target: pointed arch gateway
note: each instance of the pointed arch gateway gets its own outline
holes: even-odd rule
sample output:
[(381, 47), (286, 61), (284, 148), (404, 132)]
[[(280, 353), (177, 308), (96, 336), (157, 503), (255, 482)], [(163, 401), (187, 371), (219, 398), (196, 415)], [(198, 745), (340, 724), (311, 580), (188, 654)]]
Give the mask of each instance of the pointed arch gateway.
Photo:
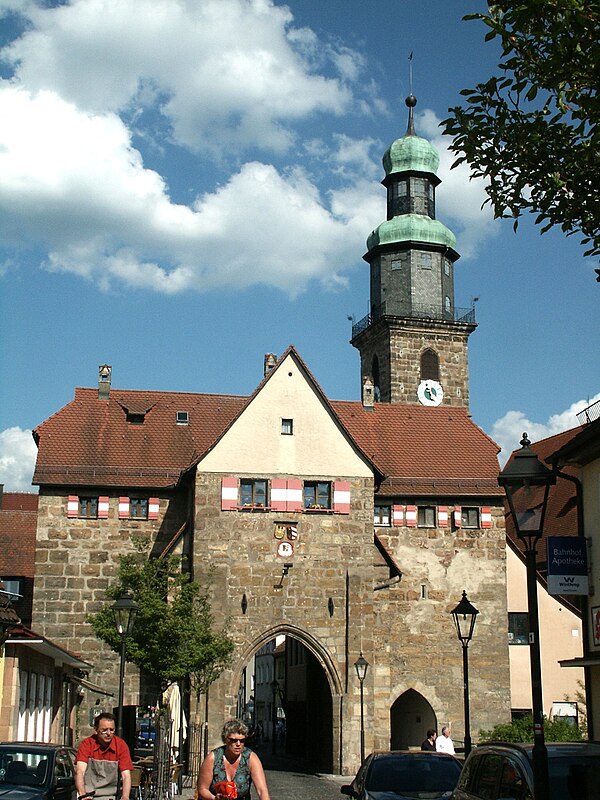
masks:
[(429, 727), (437, 730), (437, 718), (432, 706), (426, 698), (417, 691), (411, 688), (401, 694), (392, 705), (390, 711), (390, 728), (391, 734), (390, 749), (395, 750), (403, 750), (412, 747), (419, 747), (421, 743), (426, 737), (426, 732)]
[(343, 687), (341, 676), (330, 654), (320, 642), (304, 630), (290, 624), (280, 623), (268, 628), (245, 645), (232, 671), (231, 692), (235, 695), (245, 668), (252, 657), (264, 646), (280, 635), (299, 643), (305, 655), (299, 673), (300, 677), (286, 685), (286, 696), (283, 700), (286, 719), (285, 753), (291, 757), (304, 759), (314, 768), (324, 772), (335, 772), (340, 764), (341, 714)]

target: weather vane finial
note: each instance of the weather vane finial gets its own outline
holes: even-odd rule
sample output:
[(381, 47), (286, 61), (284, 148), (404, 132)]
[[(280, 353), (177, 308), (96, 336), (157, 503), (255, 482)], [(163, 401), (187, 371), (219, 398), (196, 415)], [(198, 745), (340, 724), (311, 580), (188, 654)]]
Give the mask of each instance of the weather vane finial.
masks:
[(413, 52), (412, 49), (408, 57), (409, 63), (409, 96), (405, 99), (406, 104), (409, 109), (409, 115), (407, 131), (407, 135), (416, 135), (414, 126), (413, 109), (417, 101), (412, 91), (413, 85), (412, 63), (413, 57)]

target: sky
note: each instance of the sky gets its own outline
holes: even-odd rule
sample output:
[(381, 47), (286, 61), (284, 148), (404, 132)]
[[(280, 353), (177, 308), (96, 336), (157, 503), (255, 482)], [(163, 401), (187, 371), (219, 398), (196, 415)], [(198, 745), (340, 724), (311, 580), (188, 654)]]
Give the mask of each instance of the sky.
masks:
[(600, 398), (599, 313), (600, 287), (595, 281), (596, 260), (583, 257), (584, 247), (556, 230), (542, 235), (529, 217), (514, 232), (510, 222), (492, 220), (480, 180), (470, 180), (467, 168), (455, 169), (438, 124), (460, 100), (460, 91), (490, 77), (498, 61), (497, 45), (484, 41), (485, 26), (461, 17), (486, 8), (479, 0), (294, 0), (285, 5), (271, 0), (0, 0), (0, 481), (7, 491), (30, 491), (35, 454), (31, 430), (73, 399), (75, 386), (97, 386), (99, 364), (111, 364), (115, 388), (250, 394), (262, 379), (263, 355), (294, 345), (330, 399), (360, 399), (359, 353), (349, 344), (352, 322), (369, 312), (366, 238), (386, 218), (381, 157), (391, 142), (406, 133), (407, 111), (404, 101), (411, 89), (417, 98), (415, 129), (441, 152), (436, 214), (457, 236), (456, 306), (475, 306), (478, 325), (469, 347), (471, 411), (474, 421), (507, 452), (515, 449), (524, 430), (535, 440), (578, 425), (575, 413)]

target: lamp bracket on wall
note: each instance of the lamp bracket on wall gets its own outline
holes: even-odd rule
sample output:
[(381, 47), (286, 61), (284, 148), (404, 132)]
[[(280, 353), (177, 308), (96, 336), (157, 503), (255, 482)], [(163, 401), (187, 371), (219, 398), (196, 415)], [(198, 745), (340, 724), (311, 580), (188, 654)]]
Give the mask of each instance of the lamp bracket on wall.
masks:
[(280, 580), (278, 584), (274, 584), (274, 589), (278, 590), (282, 588), (284, 579), (288, 574), (290, 569), (294, 566), (293, 563), (286, 562), (288, 563), (284, 563), (281, 574)]

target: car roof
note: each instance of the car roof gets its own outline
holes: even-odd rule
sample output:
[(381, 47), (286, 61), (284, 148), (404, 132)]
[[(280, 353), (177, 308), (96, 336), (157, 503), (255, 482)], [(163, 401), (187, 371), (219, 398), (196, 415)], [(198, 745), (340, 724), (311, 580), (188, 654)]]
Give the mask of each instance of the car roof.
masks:
[[(589, 752), (590, 755), (600, 755), (600, 743), (596, 742), (582, 741), (577, 742), (546, 742), (545, 745), (549, 754), (558, 754), (578, 751)], [(533, 743), (518, 743), (499, 741), (491, 741), (478, 744), (477, 749), (486, 748), (504, 748), (510, 750), (520, 751), (530, 757), (533, 750)]]
[(70, 747), (71, 746), (55, 743), (31, 742), (25, 741), (12, 741), (8, 742), (0, 742), (0, 747), (11, 747), (25, 749), (23, 748), (32, 749), (74, 749)]

